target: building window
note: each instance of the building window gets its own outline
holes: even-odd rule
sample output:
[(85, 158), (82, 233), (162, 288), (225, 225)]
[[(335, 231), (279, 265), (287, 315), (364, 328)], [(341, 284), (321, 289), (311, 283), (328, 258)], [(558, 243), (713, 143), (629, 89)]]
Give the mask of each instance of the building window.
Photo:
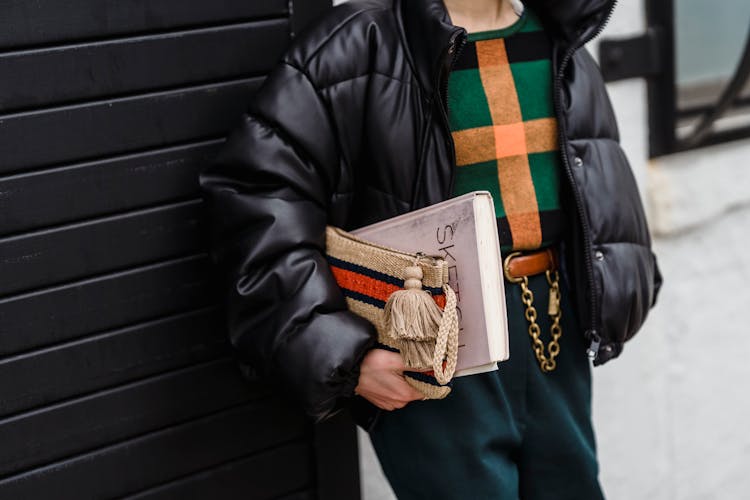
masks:
[(645, 35), (633, 39), (603, 41), (600, 47), (600, 59), (605, 77), (608, 81), (635, 76), (646, 76), (649, 83), (650, 152), (653, 157), (742, 138), (750, 137), (750, 2), (746, 0), (723, 0), (719, 2), (708, 2), (704, 0), (645, 0), (649, 27)]
[[(750, 68), (750, 64), (741, 65), (744, 59), (750, 58), (747, 40), (748, 27), (750, 23), (750, 3), (745, 0), (724, 0), (720, 2), (706, 2), (702, 0), (675, 0), (675, 35), (677, 108), (678, 112), (677, 131), (677, 141), (698, 141), (713, 131), (718, 132), (742, 129), (750, 126)], [(741, 79), (733, 84), (738, 87), (729, 97), (725, 112), (710, 124), (704, 118), (714, 114), (723, 94), (733, 82), (739, 71)], [(703, 129), (696, 136), (696, 128), (702, 125)]]

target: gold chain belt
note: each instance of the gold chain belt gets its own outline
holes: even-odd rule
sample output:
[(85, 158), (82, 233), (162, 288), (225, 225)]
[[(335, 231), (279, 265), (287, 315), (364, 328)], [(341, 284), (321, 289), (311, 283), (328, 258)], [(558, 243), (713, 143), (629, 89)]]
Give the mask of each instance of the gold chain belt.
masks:
[[(559, 278), (559, 274), (557, 270), (557, 255), (553, 249), (549, 248), (531, 253), (513, 252), (506, 257), (503, 266), (505, 277), (509, 282), (519, 284), (521, 291), (521, 299), (526, 308), (525, 316), (529, 324), (528, 331), (533, 343), (533, 349), (542, 371), (546, 373), (553, 371), (556, 367), (555, 358), (559, 355), (560, 349), (559, 340), (562, 335)], [(550, 329), (552, 338), (546, 347), (540, 338), (541, 329), (536, 321), (538, 316), (537, 311), (533, 304), (534, 300), (534, 295), (528, 285), (528, 277), (545, 272), (547, 281), (549, 285), (549, 297), (548, 314), (552, 322)]]

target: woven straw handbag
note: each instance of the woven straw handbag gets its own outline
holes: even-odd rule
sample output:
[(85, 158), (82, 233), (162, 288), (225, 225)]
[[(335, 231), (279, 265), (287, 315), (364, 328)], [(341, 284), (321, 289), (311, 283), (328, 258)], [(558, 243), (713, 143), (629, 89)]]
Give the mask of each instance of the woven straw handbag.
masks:
[(455, 293), (448, 284), (448, 263), (439, 257), (404, 252), (367, 242), (339, 228), (328, 226), (326, 230), (326, 250), (329, 266), (346, 299), (348, 309), (371, 322), (377, 330), (379, 347), (400, 353), (409, 371), (404, 372), (406, 380), (428, 399), (443, 399), (450, 391), (450, 383), (456, 368), (459, 329)]

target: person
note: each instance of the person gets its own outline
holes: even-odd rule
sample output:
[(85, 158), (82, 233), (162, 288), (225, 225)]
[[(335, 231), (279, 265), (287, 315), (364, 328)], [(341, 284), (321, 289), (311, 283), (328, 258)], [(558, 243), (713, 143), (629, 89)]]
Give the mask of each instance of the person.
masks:
[[(614, 7), (614, 0), (355, 0), (336, 7), (297, 39), (270, 75), (214, 162), (201, 174), (200, 181), (212, 219), (212, 256), (224, 277), (229, 338), (243, 362), (294, 397), (314, 419), (323, 420), (347, 406), (370, 435), (386, 474), (399, 499), (602, 499), (591, 423), (589, 358), (598, 366), (620, 355), (624, 345), (641, 327), (662, 285), (637, 187), (619, 143), (616, 123), (598, 67), (583, 46), (602, 30)], [(325, 226), (355, 228), (433, 204), (476, 188), (493, 192), (506, 268), (506, 291), (511, 357), (495, 372), (456, 378), (447, 399), (427, 401), (405, 381), (400, 354), (375, 347), (375, 327), (349, 311), (325, 259)]]

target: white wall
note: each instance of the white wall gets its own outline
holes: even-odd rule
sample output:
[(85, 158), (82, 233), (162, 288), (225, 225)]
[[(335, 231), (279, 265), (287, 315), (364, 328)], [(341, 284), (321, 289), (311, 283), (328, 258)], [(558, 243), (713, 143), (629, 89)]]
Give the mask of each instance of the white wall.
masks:
[[(750, 251), (746, 250), (750, 243), (750, 139), (650, 161), (647, 154), (647, 108), (645, 82), (637, 79), (610, 84), (609, 89), (619, 121), (623, 146), (628, 154), (646, 204), (665, 281), (658, 305), (640, 334), (628, 344), (620, 359), (594, 370), (594, 422), (598, 438), (602, 483), (609, 500), (671, 500), (738, 499), (750, 497), (750, 389), (744, 387), (750, 379), (750, 319)], [(630, 35), (644, 31), (643, 0), (620, 2), (610, 24), (600, 38)], [(361, 435), (364, 500), (389, 500), (394, 498), (383, 478), (365, 435)]]
[[(750, 376), (750, 341), (744, 323), (750, 300), (750, 254), (745, 249), (750, 240), (750, 139), (648, 161), (647, 152), (646, 84), (638, 79), (611, 84), (609, 89), (620, 124), (623, 145), (630, 158), (647, 204), (657, 254), (666, 281), (659, 302), (642, 331), (628, 346), (619, 360), (595, 370), (594, 421), (598, 436), (602, 482), (610, 499), (643, 499), (683, 500), (748, 498), (750, 457), (750, 433), (745, 431), (750, 410), (750, 392), (742, 386)], [(604, 37), (641, 32), (645, 25), (641, 1), (620, 3)]]

